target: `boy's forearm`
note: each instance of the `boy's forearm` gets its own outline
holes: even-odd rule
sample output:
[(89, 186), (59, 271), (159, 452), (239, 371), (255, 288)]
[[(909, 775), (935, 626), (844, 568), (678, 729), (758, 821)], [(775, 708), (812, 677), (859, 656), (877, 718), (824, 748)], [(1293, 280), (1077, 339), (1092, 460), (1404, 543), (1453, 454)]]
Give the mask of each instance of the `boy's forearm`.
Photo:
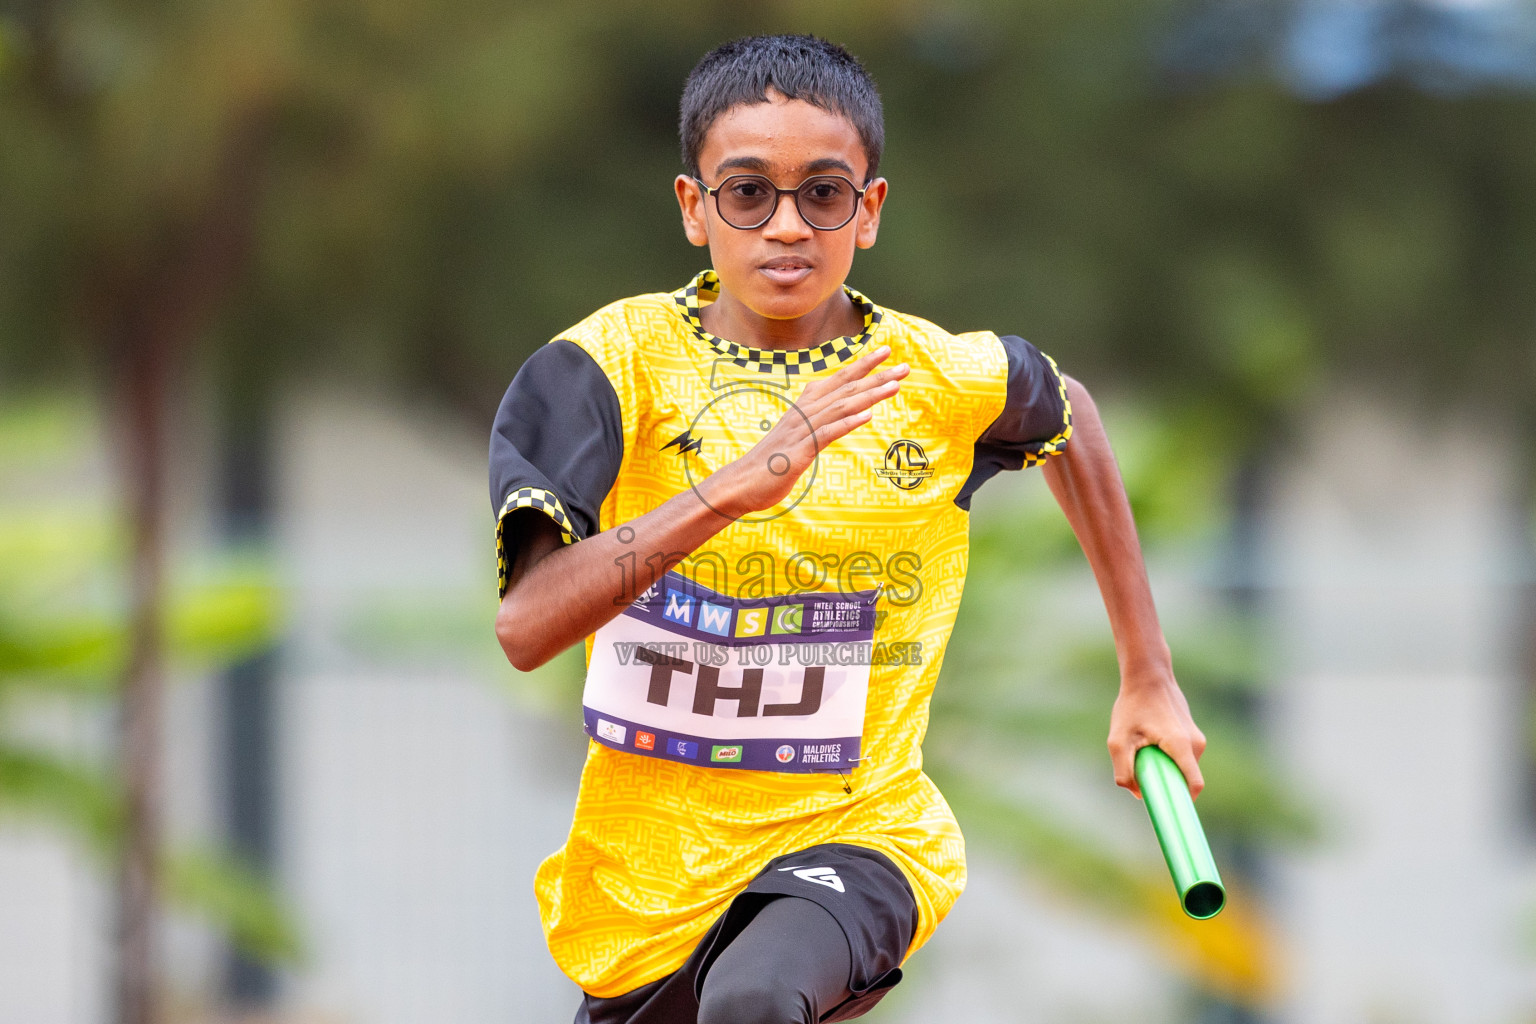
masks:
[(1111, 714), (1108, 744), (1116, 783), (1141, 796), (1133, 768), (1138, 747), (1156, 744), (1173, 758), (1195, 796), (1205, 786), (1198, 762), (1206, 740), (1195, 724), (1173, 674), (1170, 654), (1161, 632), (1129, 503), (1106, 435), (1092, 399), (1081, 385), (1068, 377), (1066, 384), (1073, 410), (1074, 432), (1065, 450), (1045, 463), (1044, 470), (1050, 487), (1066, 515), (1092, 567), (1108, 612), (1121, 671), (1120, 692)]
[(678, 494), (650, 512), (577, 543), (562, 546), (552, 522), (520, 546), (509, 574), (509, 585), (497, 616), (497, 635), (511, 663), (523, 672), (538, 667), (609, 622), (665, 571), (708, 541), (735, 520), (711, 507), (694, 489)]
[(1073, 411), (1073, 434), (1064, 451), (1044, 464), (1045, 477), (1082, 547), (1098, 583), (1111, 625), (1124, 685), (1134, 686), (1171, 681), (1169, 652), (1161, 632), (1130, 507), (1113, 453), (1093, 400), (1081, 384), (1069, 377), (1066, 384)]

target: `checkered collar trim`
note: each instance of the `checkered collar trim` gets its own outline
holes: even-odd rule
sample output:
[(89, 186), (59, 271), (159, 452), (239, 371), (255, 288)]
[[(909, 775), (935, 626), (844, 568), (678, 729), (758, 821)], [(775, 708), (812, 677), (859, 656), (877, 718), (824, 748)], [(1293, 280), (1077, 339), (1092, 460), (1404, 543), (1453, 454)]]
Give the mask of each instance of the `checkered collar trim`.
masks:
[(844, 285), (844, 291), (861, 311), (864, 318), (864, 327), (860, 334), (833, 339), (811, 349), (767, 350), (749, 348), (715, 336), (705, 330), (700, 317), (700, 295), (719, 296), (719, 278), (713, 270), (704, 270), (687, 286), (672, 294), (678, 310), (698, 338), (704, 341), (718, 354), (738, 366), (767, 373), (782, 372), (789, 374), (817, 372), (853, 359), (871, 337), (883, 318), (883, 312), (862, 294)]

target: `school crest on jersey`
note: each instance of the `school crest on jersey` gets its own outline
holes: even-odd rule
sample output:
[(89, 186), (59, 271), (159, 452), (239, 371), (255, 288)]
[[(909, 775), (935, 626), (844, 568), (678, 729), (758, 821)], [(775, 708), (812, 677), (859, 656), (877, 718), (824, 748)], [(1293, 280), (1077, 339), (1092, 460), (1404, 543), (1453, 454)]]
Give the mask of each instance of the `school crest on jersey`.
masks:
[(922, 445), (916, 441), (903, 438), (892, 443), (886, 450), (883, 466), (874, 472), (901, 490), (915, 490), (934, 473), (930, 460)]

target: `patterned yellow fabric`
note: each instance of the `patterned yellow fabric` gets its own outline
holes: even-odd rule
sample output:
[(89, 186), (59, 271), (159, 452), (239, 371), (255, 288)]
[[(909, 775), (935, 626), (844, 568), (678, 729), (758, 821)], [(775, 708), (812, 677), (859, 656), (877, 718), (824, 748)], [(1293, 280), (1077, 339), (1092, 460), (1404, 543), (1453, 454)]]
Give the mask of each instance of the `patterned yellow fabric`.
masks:
[[(785, 774), (704, 767), (636, 755), (590, 743), (568, 842), (540, 866), (535, 885), (549, 947), (560, 967), (590, 994), (612, 998), (679, 968), (704, 932), (771, 857), (821, 843), (854, 843), (884, 852), (904, 871), (916, 896), (921, 920), (911, 948), (922, 946), (954, 903), (966, 882), (963, 838), (944, 799), (921, 770), (929, 699), (961, 598), (968, 557), (967, 515), (953, 500), (971, 472), (974, 442), (1005, 407), (1008, 357), (995, 333), (950, 334), (921, 319), (881, 309), (849, 291), (866, 316), (864, 333), (801, 352), (758, 352), (707, 335), (696, 312), (718, 292), (708, 272), (676, 294), (642, 295), (609, 305), (561, 336), (590, 353), (613, 385), (622, 408), (624, 455), (618, 478), (600, 510), (604, 531), (647, 513), (756, 443), (807, 381), (823, 378), (874, 344), (893, 348), (887, 366), (906, 361), (912, 369), (898, 396), (876, 407), (873, 421), (821, 452), (808, 485), (784, 514), (734, 522), (677, 569), (716, 591), (743, 598), (799, 590), (868, 590), (881, 585), (875, 643), (921, 644), (919, 664), (892, 662), (872, 665), (861, 764), (849, 774)], [(639, 587), (652, 580), (638, 551)]]

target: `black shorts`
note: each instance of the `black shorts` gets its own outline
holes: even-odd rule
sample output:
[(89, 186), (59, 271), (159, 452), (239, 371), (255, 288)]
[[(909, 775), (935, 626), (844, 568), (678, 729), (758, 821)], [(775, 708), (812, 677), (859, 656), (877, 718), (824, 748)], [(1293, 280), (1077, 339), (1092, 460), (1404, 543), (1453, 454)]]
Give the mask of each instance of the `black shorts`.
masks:
[(842, 929), (852, 958), (847, 998), (820, 1018), (826, 1022), (850, 1020), (868, 1011), (901, 980), (900, 966), (919, 922), (916, 901), (904, 876), (889, 858), (873, 849), (849, 844), (823, 844), (771, 860), (706, 933), (683, 966), (670, 975), (613, 998), (585, 995), (574, 1024), (696, 1024), (703, 982), (713, 963), (767, 903), (786, 895), (811, 900), (829, 912)]

